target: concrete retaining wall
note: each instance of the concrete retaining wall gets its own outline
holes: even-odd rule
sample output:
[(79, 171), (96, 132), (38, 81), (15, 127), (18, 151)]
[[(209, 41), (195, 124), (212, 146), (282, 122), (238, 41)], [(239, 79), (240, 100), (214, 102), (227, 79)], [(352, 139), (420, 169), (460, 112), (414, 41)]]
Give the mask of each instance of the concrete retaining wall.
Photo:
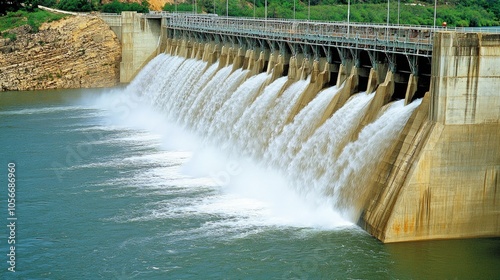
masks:
[(120, 82), (127, 83), (131, 81), (135, 76), (157, 53), (161, 39), (161, 20), (155, 19), (145, 19), (135, 12), (123, 12), (121, 24), (122, 61), (120, 65)]
[(500, 37), (496, 35), (474, 34), (461, 34), (449, 32), (437, 33), (434, 48), (431, 89), (428, 105), (424, 102), (418, 112), (419, 116), (410, 121), (401, 140), (401, 147), (398, 155), (392, 155), (394, 164), (389, 164), (385, 170), (381, 170), (376, 190), (360, 222), (369, 232), (384, 242), (392, 242), (433, 239), (481, 237), (486, 236), (500, 236), (500, 71), (497, 66), (500, 62)]
[(431, 116), (432, 120), (448, 125), (459, 124), (499, 123), (500, 117), (500, 34), (442, 32), (436, 35), (433, 55), (431, 91), (432, 90), (432, 99)]

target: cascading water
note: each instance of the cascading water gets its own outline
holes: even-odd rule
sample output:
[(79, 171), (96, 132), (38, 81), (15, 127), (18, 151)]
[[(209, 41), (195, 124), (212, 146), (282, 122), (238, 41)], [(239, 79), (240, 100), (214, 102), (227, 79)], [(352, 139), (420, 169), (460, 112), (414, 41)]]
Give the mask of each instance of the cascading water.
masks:
[[(269, 85), (259, 97), (245, 111), (242, 116), (234, 125), (230, 137), (233, 143), (243, 151), (245, 150), (245, 144), (248, 140), (259, 136), (252, 133), (255, 131), (260, 131), (264, 127), (266, 122), (263, 120), (265, 116), (266, 112), (270, 111), (275, 101), (278, 97), (287, 80), (287, 77), (281, 77)], [(248, 130), (247, 127), (253, 127), (252, 131)]]
[[(191, 63), (185, 63), (187, 69), (184, 73), (184, 79), (179, 79), (180, 81), (175, 87), (175, 89), (170, 96), (171, 97), (165, 99), (164, 107), (163, 110), (169, 112), (172, 118), (178, 116), (179, 116), (182, 105), (184, 101), (187, 97), (189, 93), (193, 91), (193, 87), (195, 86), (197, 82), (200, 77), (200, 73), (206, 68), (206, 62), (200, 61), (193, 59), (188, 60)], [(179, 72), (184, 72), (180, 68)]]
[(300, 190), (308, 192), (311, 189), (322, 188), (313, 184), (320, 177), (329, 169), (336, 165), (336, 158), (349, 139), (352, 134), (356, 129), (365, 113), (374, 94), (359, 93), (351, 97), (345, 105), (341, 108), (316, 131), (303, 146), (295, 158), (291, 161), (288, 172), (294, 176)]
[(223, 68), (216, 73), (213, 78), (208, 81), (208, 82), (198, 94), (192, 106), (188, 109), (188, 113), (186, 117), (186, 124), (190, 127), (196, 127), (197, 123), (201, 122), (201, 116), (203, 116), (203, 112), (207, 111), (212, 109), (208, 108), (208, 104), (213, 96), (219, 90), (219, 86), (226, 80), (231, 72), (232, 68), (231, 65)]
[(329, 182), (326, 193), (334, 193), (337, 209), (346, 209), (351, 219), (357, 219), (364, 204), (370, 193), (371, 189), (367, 187), (371, 178), (368, 174), (376, 173), (377, 167), (384, 159), (383, 157), (386, 151), (390, 148), (405, 125), (416, 107), (421, 104), (421, 100), (417, 100), (404, 107), (404, 99), (391, 104), (381, 117), (365, 127), (360, 133), (357, 140), (348, 144), (343, 150), (336, 163), (335, 168), (325, 174), (319, 181), (325, 183)]
[(221, 109), (217, 112), (213, 122), (209, 128), (208, 137), (218, 141), (225, 141), (219, 136), (229, 135), (234, 124), (241, 116), (245, 110), (254, 100), (259, 93), (261, 88), (270, 75), (262, 73), (252, 77), (246, 81), (231, 95), (230, 99), (225, 102)]
[(305, 80), (299, 80), (286, 89), (280, 97), (272, 101), (271, 105), (266, 112), (257, 112), (263, 116), (260, 121), (262, 125), (259, 129), (255, 129), (255, 127), (251, 122), (247, 127), (243, 128), (250, 133), (249, 138), (243, 139), (244, 143), (242, 143), (244, 148), (244, 153), (259, 159), (263, 156), (269, 143), (280, 133), (297, 102), (299, 98), (306, 88), (309, 83), (310, 79)]
[(153, 105), (160, 107), (163, 102), (162, 98), (165, 93), (169, 88), (167, 83), (164, 81), (171, 81), (173, 77), (177, 70), (185, 60), (181, 58), (177, 57), (173, 57), (167, 56), (161, 68), (154, 72), (148, 74), (154, 77), (150, 82), (143, 92), (148, 94), (151, 101)]
[(208, 130), (212, 124), (213, 118), (216, 113), (223, 105), (226, 100), (233, 94), (236, 89), (243, 81), (249, 72), (249, 70), (238, 69), (232, 73), (221, 85), (217, 86), (217, 89), (211, 97), (209, 102), (202, 109), (202, 114), (199, 118), (199, 120), (196, 124), (196, 130), (200, 132), (201, 135), (206, 135), (208, 132)]
[(147, 90), (147, 87), (152, 84), (151, 82), (158, 76), (152, 73), (159, 73), (159, 70), (163, 68), (162, 66), (166, 65), (172, 57), (168, 55), (164, 54), (160, 54), (148, 63), (138, 74), (133, 81), (129, 84), (127, 88), (132, 92), (137, 92), (141, 90)]
[[(238, 69), (232, 72), (232, 65), (221, 68), (216, 62), (208, 68), (205, 62), (166, 55), (159, 55), (139, 74), (137, 79), (129, 86), (140, 92), (154, 105), (171, 119), (219, 148), (228, 148), (230, 156), (251, 157), (260, 166), (274, 170), (281, 174), (288, 187), (296, 190), (305, 200), (312, 197), (323, 200), (320, 204), (329, 203), (329, 207), (349, 213), (354, 220), (363, 206), (364, 199), (371, 191), (366, 187), (381, 158), (399, 135), (411, 114), (419, 103), (415, 102), (408, 106), (403, 106), (401, 101), (391, 104), (381, 116), (358, 133), (361, 121), (366, 114), (374, 94), (359, 93), (353, 96), (318, 128), (326, 108), (339, 89), (332, 87), (321, 92), (295, 116), (290, 116), (310, 82), (310, 78), (297, 81), (288, 86), (286, 77), (282, 77), (265, 86), (270, 74), (262, 73), (248, 78), (249, 70)], [(292, 122), (286, 123), (292, 117)]]
[(186, 92), (187, 96), (183, 98), (184, 102), (180, 108), (179, 115), (177, 119), (180, 124), (186, 124), (186, 117), (188, 114), (189, 110), (192, 106), (199, 94), (198, 94), (201, 90), (207, 83), (215, 74), (218, 68), (219, 64), (220, 63), (216, 62), (207, 69), (198, 80), (196, 84), (189, 90)]
[(286, 168), (287, 166), (296, 155), (301, 148), (303, 143), (313, 134), (318, 125), (321, 120), (322, 116), (328, 105), (328, 103), (335, 95), (338, 91), (338, 87), (332, 87), (319, 93), (317, 97), (308, 104), (293, 120), (293, 122), (285, 126), (282, 133), (270, 144), (269, 151), (266, 155), (266, 161), (279, 168)]

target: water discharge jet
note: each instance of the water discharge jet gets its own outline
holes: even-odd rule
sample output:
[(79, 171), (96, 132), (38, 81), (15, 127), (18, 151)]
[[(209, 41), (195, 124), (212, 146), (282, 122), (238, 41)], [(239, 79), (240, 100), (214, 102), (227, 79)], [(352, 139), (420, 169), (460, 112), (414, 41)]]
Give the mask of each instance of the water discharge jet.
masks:
[[(260, 52), (258, 59), (253, 50), (238, 49), (238, 54), (233, 50), (222, 48), (221, 53), (227, 53), (227, 61), (213, 60), (215, 64), (192, 58), (197, 47), (196, 43), (189, 59), (161, 54), (143, 69), (155, 75), (139, 73), (144, 81), (134, 81), (129, 88), (141, 93), (168, 116), (203, 138), (205, 143), (214, 143), (233, 156), (245, 155), (258, 165), (275, 171), (287, 181), (287, 186), (297, 192), (305, 200), (312, 199), (330, 205), (335, 211), (343, 213), (381, 239), (387, 242), (395, 235), (389, 235), (388, 228), (400, 235), (404, 228), (394, 215), (401, 195), (406, 195), (404, 188), (412, 178), (413, 162), (422, 160), (421, 156), (426, 154), (426, 142), (439, 137), (436, 130), (451, 129), (428, 121), (430, 98), (426, 96), (419, 107), (419, 99), (403, 106), (404, 100), (389, 104), (395, 90), (393, 71), (388, 71), (383, 82), (377, 86), (380, 71), (371, 71), (367, 88), (376, 90), (372, 93), (357, 93), (357, 67), (352, 67), (349, 72), (341, 68), (339, 76), (346, 75), (341, 88), (333, 88), (321, 91), (326, 84), (328, 71), (335, 68), (326, 63), (324, 68), (316, 61), (311, 62), (296, 56), (291, 56), (285, 77), (280, 77), (282, 59), (273, 53), (267, 58), (265, 52)], [(421, 205), (432, 207), (435, 190), (426, 189), (422, 191)], [(485, 172), (485, 184), (490, 188), (495, 185), (496, 170), (494, 166)], [(432, 219), (432, 212), (419, 210), (416, 221), (421, 229), (428, 219)], [(220, 58), (216, 45), (207, 44), (202, 48), (215, 58)], [(419, 81), (410, 79), (406, 91), (411, 93)], [(407, 101), (414, 98), (407, 94)], [(262, 66), (267, 60), (267, 68)], [(378, 149), (371, 148), (374, 144)], [(247, 56), (241, 56), (246, 51)]]

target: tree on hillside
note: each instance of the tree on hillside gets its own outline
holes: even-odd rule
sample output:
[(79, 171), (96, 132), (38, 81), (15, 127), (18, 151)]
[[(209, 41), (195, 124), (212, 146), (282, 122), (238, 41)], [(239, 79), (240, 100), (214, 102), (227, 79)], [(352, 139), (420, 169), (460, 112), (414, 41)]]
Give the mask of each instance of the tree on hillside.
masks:
[(145, 0), (142, 1), (141, 4), (137, 3), (124, 3), (117, 1), (119, 0), (114, 0), (114, 1), (108, 4), (103, 5), (102, 7), (102, 11), (108, 13), (120, 13), (123, 11), (136, 11), (140, 13), (145, 13), (149, 12), (149, 3)]
[(92, 1), (88, 0), (60, 0), (56, 8), (67, 11), (84, 12), (88, 12), (93, 10), (93, 8)]
[(28, 11), (33, 11), (40, 5), (47, 7), (56, 7), (57, 5), (57, 1), (55, 0), (25, 0), (23, 1), (24, 5), (24, 9)]

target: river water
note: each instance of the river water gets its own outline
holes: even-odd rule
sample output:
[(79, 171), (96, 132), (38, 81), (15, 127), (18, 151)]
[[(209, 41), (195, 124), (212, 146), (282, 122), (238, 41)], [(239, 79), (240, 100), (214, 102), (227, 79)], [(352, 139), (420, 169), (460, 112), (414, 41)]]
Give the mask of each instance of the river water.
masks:
[[(225, 145), (210, 145), (198, 135), (181, 127), (149, 101), (133, 99), (125, 88), (95, 90), (72, 90), (0, 93), (0, 181), (2, 185), (0, 219), (7, 226), (7, 167), (10, 162), (16, 164), (16, 273), (8, 272), (8, 230), (5, 225), (0, 240), (1, 279), (498, 279), (500, 272), (500, 239), (496, 238), (382, 244), (331, 208), (307, 202), (308, 195), (283, 183), (278, 175), (268, 173), (250, 160), (227, 157)], [(211, 119), (222, 118), (214, 114)]]

